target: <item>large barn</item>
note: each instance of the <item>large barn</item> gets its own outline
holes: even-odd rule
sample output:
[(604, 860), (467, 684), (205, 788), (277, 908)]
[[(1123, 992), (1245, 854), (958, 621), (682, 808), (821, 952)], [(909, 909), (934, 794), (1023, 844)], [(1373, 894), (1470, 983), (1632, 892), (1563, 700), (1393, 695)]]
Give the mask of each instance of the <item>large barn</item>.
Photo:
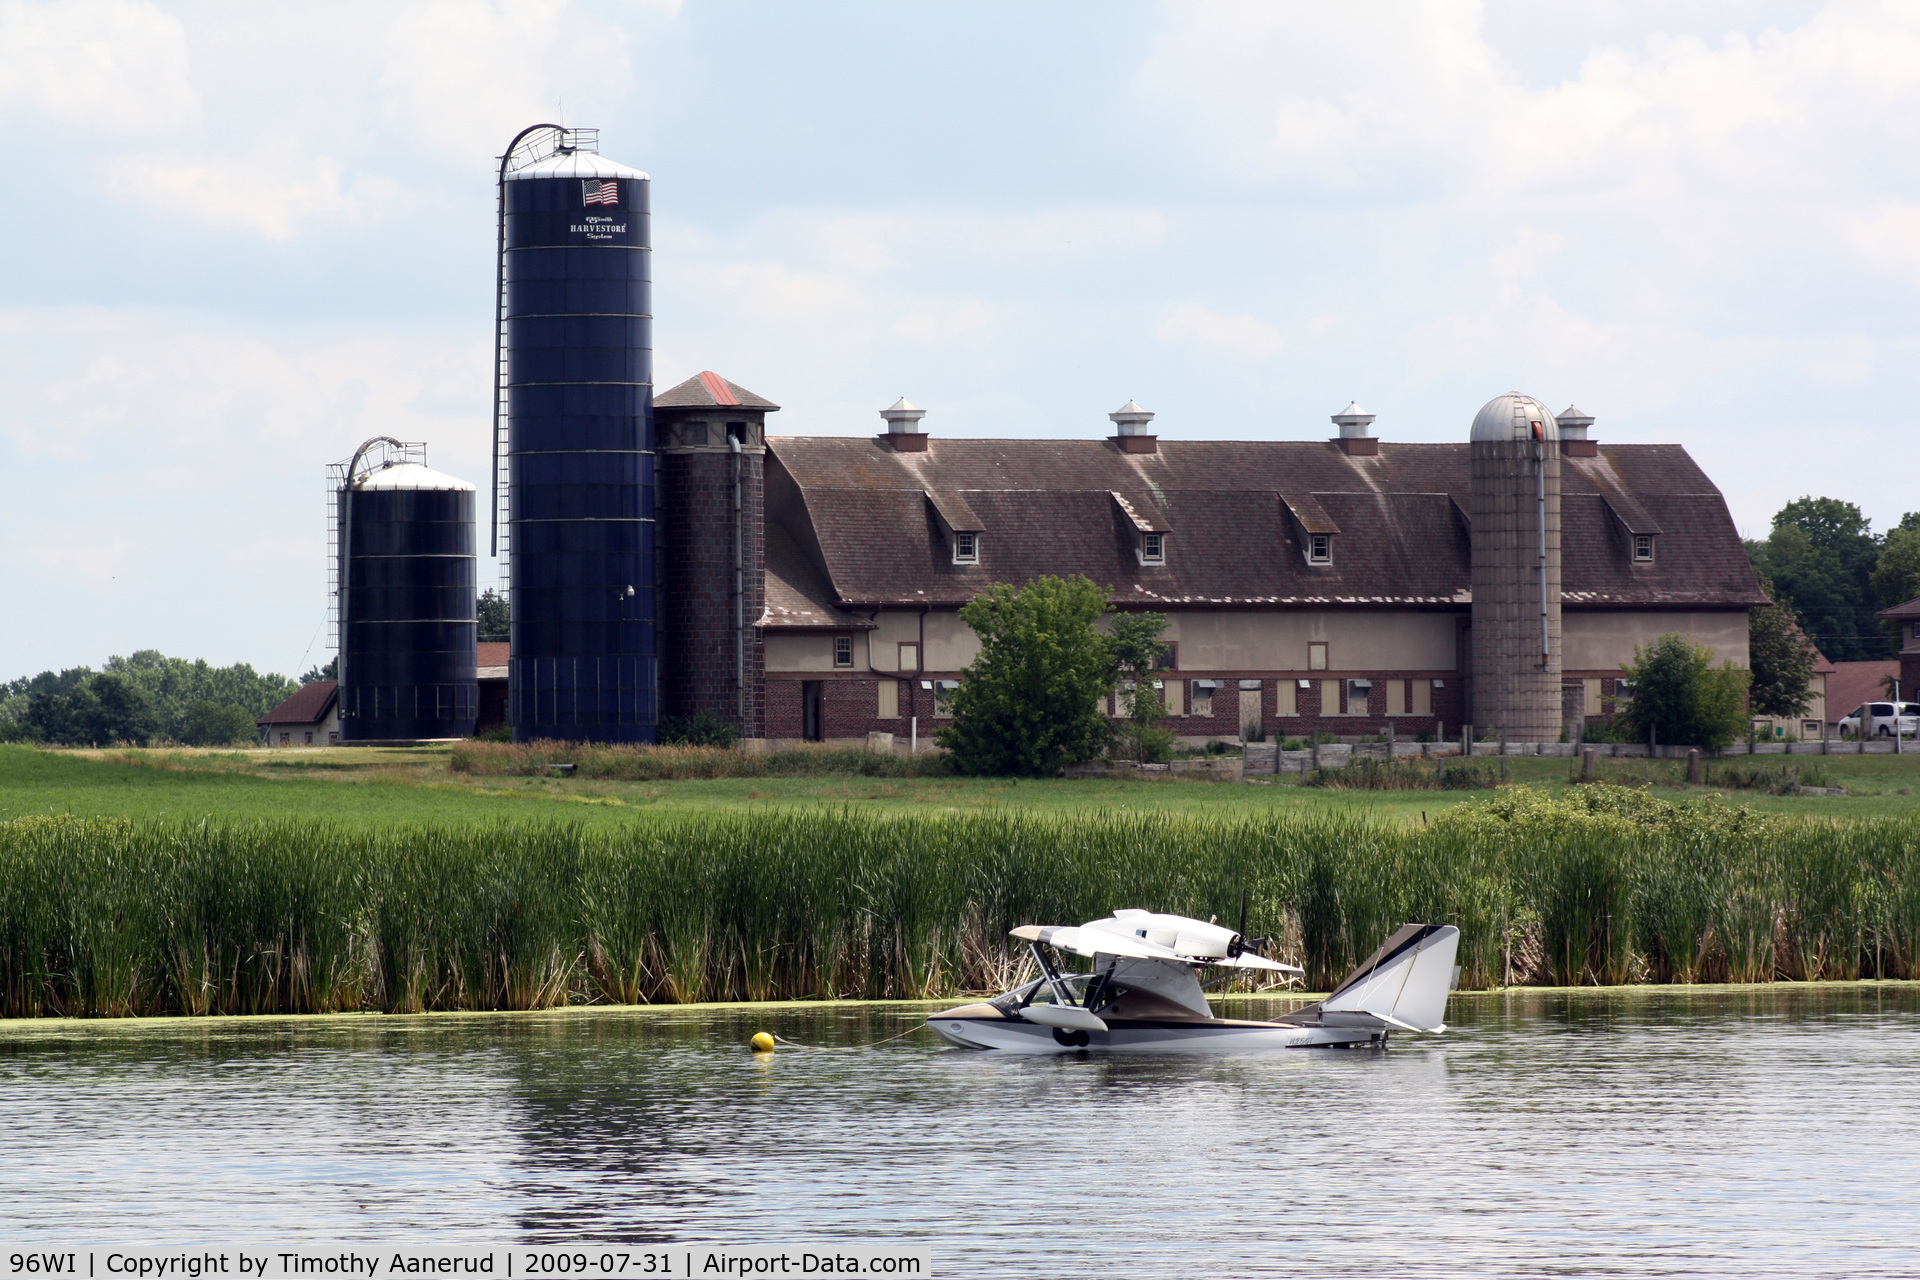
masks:
[(977, 646), (957, 609), (992, 583), (1080, 573), (1107, 588), (1114, 608), (1165, 614), (1168, 662), (1160, 683), (1173, 730), (1192, 741), (1306, 734), (1452, 736), (1467, 722), (1522, 739), (1556, 737), (1563, 724), (1610, 713), (1623, 661), (1663, 632), (1685, 632), (1742, 666), (1748, 658), (1748, 610), (1765, 602), (1721, 494), (1680, 445), (1603, 444), (1589, 437), (1592, 418), (1513, 394), (1495, 399), (1457, 445), (1381, 441), (1357, 405), (1334, 417), (1338, 437), (1303, 441), (1160, 441), (1137, 404), (1111, 414), (1114, 428), (1075, 439), (945, 439), (924, 430), (923, 412), (904, 400), (882, 413), (887, 429), (875, 438), (767, 436), (765, 418), (779, 406), (709, 372), (661, 394), (655, 403), (662, 503), (662, 709), (668, 715), (717, 710), (750, 739), (864, 740), (875, 731), (925, 740)]

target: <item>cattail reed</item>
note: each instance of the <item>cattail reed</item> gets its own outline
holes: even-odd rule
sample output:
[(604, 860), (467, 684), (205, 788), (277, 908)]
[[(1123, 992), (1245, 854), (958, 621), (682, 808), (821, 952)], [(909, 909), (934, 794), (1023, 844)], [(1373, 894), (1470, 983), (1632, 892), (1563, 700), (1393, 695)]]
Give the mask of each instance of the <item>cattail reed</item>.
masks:
[(412, 827), (365, 833), (302, 822), (164, 824), (40, 817), (0, 823), (0, 1014), (11, 1017), (520, 1009), (570, 1004), (940, 996), (1004, 986), (1025, 961), (1006, 931), (1022, 923), (1077, 923), (1131, 905), (1235, 923), (1244, 893), (1248, 931), (1324, 989), (1405, 920), (1448, 921), (1461, 927), (1461, 985), (1743, 981), (1920, 976), (1920, 820), (1787, 821), (1720, 806), (1674, 806), (1595, 786), (1556, 801), (1512, 791), (1447, 812), (1427, 828), (1400, 828), (1334, 813), (1223, 820), (1159, 815), (893, 817), (834, 811), (651, 819), (616, 829), (543, 824)]

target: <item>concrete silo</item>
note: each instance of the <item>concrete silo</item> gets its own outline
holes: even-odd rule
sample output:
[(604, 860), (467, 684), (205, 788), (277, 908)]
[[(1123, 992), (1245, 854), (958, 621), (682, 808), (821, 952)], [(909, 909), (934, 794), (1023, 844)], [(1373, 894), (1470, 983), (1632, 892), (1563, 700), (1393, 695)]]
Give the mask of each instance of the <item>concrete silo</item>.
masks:
[[(506, 557), (512, 614), (509, 718), (516, 741), (550, 738), (615, 742), (652, 742), (658, 718), (648, 175), (597, 155), (597, 132), (542, 124), (520, 132), (502, 159), (499, 177), (499, 319), (495, 446), (495, 554)], [(498, 518), (502, 497), (508, 513), (503, 531)]]
[(1516, 741), (1558, 741), (1562, 733), (1561, 646), (1560, 468), (1557, 421), (1542, 402), (1517, 392), (1496, 397), (1478, 412), (1471, 431), (1472, 722)]
[(708, 370), (656, 396), (655, 411), (660, 489), (661, 689), (662, 715), (688, 717), (709, 711), (732, 723), (742, 739), (764, 738), (764, 655), (760, 621), (764, 608), (765, 552), (764, 479), (766, 415), (780, 407)]
[(349, 460), (332, 466), (340, 734), (343, 743), (470, 737), (477, 721), (475, 486), (427, 467), (424, 445), (379, 437), (364, 443)]

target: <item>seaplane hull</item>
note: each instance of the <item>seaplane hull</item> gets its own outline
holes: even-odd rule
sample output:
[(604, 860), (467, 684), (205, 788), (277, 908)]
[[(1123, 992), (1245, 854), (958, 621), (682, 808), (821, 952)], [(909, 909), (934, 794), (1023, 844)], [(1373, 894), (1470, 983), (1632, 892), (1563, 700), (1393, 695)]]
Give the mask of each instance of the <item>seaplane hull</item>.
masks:
[(947, 1042), (961, 1048), (1029, 1054), (1090, 1053), (1240, 1053), (1302, 1048), (1363, 1048), (1384, 1046), (1387, 1033), (1377, 1028), (1308, 1026), (1269, 1022), (1226, 1020), (1114, 1020), (1105, 1031), (1061, 1028), (1027, 1021), (983, 1003), (950, 1010), (930, 1018), (927, 1025)]

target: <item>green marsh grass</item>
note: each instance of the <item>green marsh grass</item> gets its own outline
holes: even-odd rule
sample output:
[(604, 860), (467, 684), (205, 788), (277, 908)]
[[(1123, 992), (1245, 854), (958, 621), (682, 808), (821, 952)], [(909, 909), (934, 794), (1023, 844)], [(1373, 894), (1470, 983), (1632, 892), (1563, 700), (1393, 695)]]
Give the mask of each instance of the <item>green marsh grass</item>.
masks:
[(548, 776), (561, 767), (578, 778), (629, 781), (705, 780), (724, 778), (838, 776), (902, 778), (953, 776), (954, 767), (944, 751), (914, 755), (856, 747), (798, 745), (761, 753), (709, 746), (641, 745), (603, 745), (544, 740), (521, 744), (473, 740), (454, 745), (449, 766), (456, 773), (485, 776)]
[(1026, 960), (1006, 931), (1022, 923), (1077, 923), (1129, 905), (1234, 921), (1244, 890), (1248, 925), (1323, 990), (1408, 919), (1459, 924), (1463, 989), (1517, 982), (1588, 984), (1920, 976), (1920, 818), (1834, 822), (1765, 816), (1712, 801), (1678, 804), (1603, 785), (1550, 795), (1512, 787), (1410, 829), (1328, 810), (1228, 819), (1146, 813), (1058, 816), (1003, 811), (932, 819), (825, 810), (654, 819), (611, 828), (549, 822), (403, 826), (367, 831), (300, 820), (178, 823), (47, 817), (0, 823), (0, 1013), (13, 1017), (520, 1009), (576, 1004), (839, 998), (921, 998), (1003, 987)]

